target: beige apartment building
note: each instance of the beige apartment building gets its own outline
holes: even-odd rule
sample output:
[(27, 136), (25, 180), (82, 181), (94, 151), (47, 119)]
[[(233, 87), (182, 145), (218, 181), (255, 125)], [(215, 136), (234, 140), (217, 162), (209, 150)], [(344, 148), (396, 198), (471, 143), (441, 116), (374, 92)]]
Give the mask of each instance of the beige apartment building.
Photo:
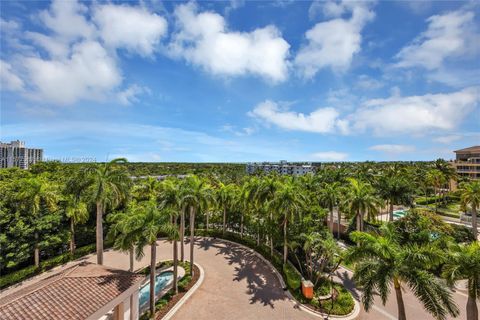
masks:
[[(454, 151), (456, 155), (456, 159), (450, 163), (455, 167), (455, 169), (459, 178), (480, 179), (480, 146), (473, 146), (471, 147)], [(456, 185), (453, 185), (451, 189), (456, 190)]]

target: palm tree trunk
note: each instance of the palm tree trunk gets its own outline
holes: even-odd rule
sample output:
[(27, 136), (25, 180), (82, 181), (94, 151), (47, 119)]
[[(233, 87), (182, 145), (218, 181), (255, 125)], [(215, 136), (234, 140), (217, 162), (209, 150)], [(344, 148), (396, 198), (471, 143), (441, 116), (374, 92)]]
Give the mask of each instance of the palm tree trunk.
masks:
[(396, 279), (394, 279), (394, 286), (397, 300), (398, 316), (398, 320), (406, 320), (405, 306), (404, 305), (403, 297), (400, 284), (398, 280)]
[(190, 207), (190, 275), (193, 275), (194, 252), (194, 229), (195, 215), (195, 211), (194, 207)]
[(435, 206), (435, 213), (439, 213), (438, 212), (437, 208), (438, 210), (437, 197), (437, 189), (435, 186), (434, 190), (434, 194)]
[(134, 271), (134, 246), (131, 246), (129, 250), (129, 271), (132, 272)]
[(468, 296), (466, 309), (467, 313), (467, 320), (478, 320), (478, 308), (476, 302), (475, 296), (472, 297), (470, 293)]
[(155, 286), (156, 264), (156, 242), (151, 243), (151, 251), (150, 272), (150, 293), (149, 297), (150, 303), (150, 318), (153, 319), (155, 318)]
[(393, 201), (389, 201), (389, 221), (393, 221), (394, 220), (393, 211)]
[(241, 233), (241, 238), (243, 238), (244, 228), (244, 215), (242, 210), (241, 219), (241, 231), (240, 229)]
[(337, 208), (338, 221), (337, 228), (337, 239), (340, 239), (340, 229), (341, 213), (340, 208)]
[(178, 272), (178, 256), (177, 239), (175, 238), (173, 242), (173, 286), (175, 294), (178, 294), (178, 286), (177, 282)]
[(103, 263), (103, 210), (101, 202), (97, 202), (96, 205), (96, 242), (97, 260), (97, 264), (102, 265)]
[[(273, 257), (273, 234), (271, 234), (269, 235), (270, 251), (270, 256)], [(270, 223), (273, 223), (273, 214), (274, 213), (270, 212)]]
[(226, 229), (226, 208), (225, 206), (223, 213), (223, 235), (225, 235)]
[(475, 207), (472, 210), (472, 229), (474, 238), (477, 240), (478, 231), (477, 226), (477, 211)]
[(75, 228), (74, 220), (72, 219), (70, 219), (70, 252), (72, 256), (74, 255), (75, 247)]
[(208, 234), (209, 228), (209, 213), (207, 210), (206, 215), (206, 230)]
[(287, 218), (285, 215), (284, 228), (283, 232), (284, 234), (284, 248), (283, 259), (283, 263), (286, 264), (287, 262), (288, 247), (287, 244)]
[(330, 218), (329, 216), (330, 222), (330, 229), (332, 233), (333, 236), (334, 232), (334, 228), (333, 213), (333, 207), (330, 207)]
[(182, 208), (181, 212), (180, 227), (180, 259), (183, 263), (184, 259), (184, 243), (185, 225), (185, 208)]
[(34, 257), (35, 267), (38, 268), (40, 267), (40, 260), (39, 243), (39, 236), (38, 232), (35, 232), (34, 235), (35, 240), (34, 249)]
[(357, 231), (362, 231), (361, 228), (361, 216), (359, 211), (357, 211), (356, 223), (356, 227)]

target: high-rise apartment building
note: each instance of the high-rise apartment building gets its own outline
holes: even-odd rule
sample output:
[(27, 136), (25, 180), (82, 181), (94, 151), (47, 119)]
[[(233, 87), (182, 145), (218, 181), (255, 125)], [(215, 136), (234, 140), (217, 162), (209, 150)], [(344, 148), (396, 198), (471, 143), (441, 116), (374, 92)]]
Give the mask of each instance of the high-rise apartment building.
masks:
[(5, 168), (18, 167), (22, 169), (28, 169), (29, 166), (34, 164), (43, 160), (43, 149), (33, 148), (27, 148), (24, 142), (18, 140), (8, 143), (4, 143), (0, 142), (0, 168)]

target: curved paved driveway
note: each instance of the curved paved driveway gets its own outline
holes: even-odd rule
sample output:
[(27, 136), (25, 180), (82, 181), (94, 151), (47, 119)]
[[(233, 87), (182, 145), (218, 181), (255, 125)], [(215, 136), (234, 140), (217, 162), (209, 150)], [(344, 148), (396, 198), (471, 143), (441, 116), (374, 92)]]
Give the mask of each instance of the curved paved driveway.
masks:
[(175, 315), (173, 319), (206, 319), (293, 319), (318, 319), (301, 310), (294, 308), (293, 304), (285, 295), (276, 276), (268, 266), (252, 252), (237, 245), (209, 238), (198, 238), (196, 242), (195, 259), (205, 270), (205, 281), (193, 295), (180, 309)]

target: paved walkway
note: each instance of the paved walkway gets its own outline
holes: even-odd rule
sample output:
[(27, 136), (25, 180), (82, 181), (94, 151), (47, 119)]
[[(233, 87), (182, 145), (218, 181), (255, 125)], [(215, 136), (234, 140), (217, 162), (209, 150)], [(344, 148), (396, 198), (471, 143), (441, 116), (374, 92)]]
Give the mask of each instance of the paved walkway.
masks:
[[(320, 319), (294, 307), (293, 303), (286, 297), (277, 278), (264, 262), (251, 252), (237, 245), (217, 240), (205, 238), (197, 238), (195, 249), (195, 261), (202, 265), (205, 271), (205, 279), (202, 285), (180, 309), (173, 318), (178, 320), (191, 319), (202, 320), (245, 319), (271, 320)], [(391, 296), (386, 306), (382, 306), (380, 300), (376, 298), (375, 305), (368, 314), (363, 311), (358, 319), (367, 320), (396, 319), (397, 309), (393, 291)], [(421, 305), (413, 295), (407, 290), (404, 297), (408, 319), (415, 319), (429, 320), (434, 318), (426, 313)], [(104, 255), (104, 264), (110, 266), (123, 269), (128, 269), (128, 254), (108, 250)], [(346, 287), (350, 289), (358, 301), (361, 293), (355, 288), (350, 271), (340, 268), (336, 273), (337, 280), (342, 281)], [(172, 244), (166, 241), (158, 241), (157, 254), (158, 261), (172, 258)], [(459, 292), (453, 295), (461, 311), (461, 315), (455, 319), (466, 320), (465, 310), (466, 296)], [(149, 264), (150, 251), (147, 247), (143, 259), (135, 262), (135, 270)], [(88, 257), (89, 261), (95, 262), (96, 255)], [(188, 257), (188, 244), (185, 248), (186, 259)]]

